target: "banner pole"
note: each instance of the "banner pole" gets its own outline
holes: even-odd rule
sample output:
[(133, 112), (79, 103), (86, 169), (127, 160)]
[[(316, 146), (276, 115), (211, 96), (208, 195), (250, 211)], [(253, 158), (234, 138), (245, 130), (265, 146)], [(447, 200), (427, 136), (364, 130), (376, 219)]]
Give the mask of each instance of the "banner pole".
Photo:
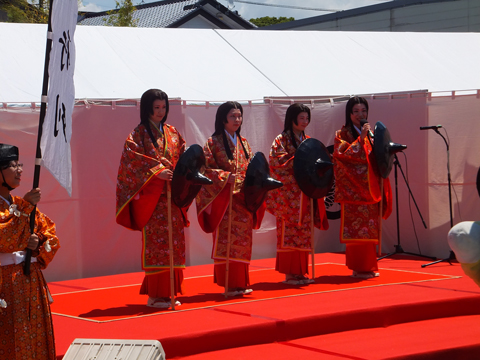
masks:
[[(40, 146), (42, 135), (44, 121), (46, 113), (49, 76), (48, 72), (50, 59), (50, 54), (52, 46), (52, 33), (51, 18), (53, 3), (54, 0), (49, 0), (49, 7), (48, 22), (47, 33), (46, 50), (45, 54), (44, 71), (41, 101), (40, 115), (39, 120), (37, 140), (36, 155), (34, 172), (33, 189), (38, 188), (39, 184), (42, 155)], [(26, 276), (30, 275), (30, 270), (32, 250), (26, 248), (26, 254), (23, 271)], [(36, 204), (30, 216), (30, 231), (32, 235), (34, 233), (36, 209)]]

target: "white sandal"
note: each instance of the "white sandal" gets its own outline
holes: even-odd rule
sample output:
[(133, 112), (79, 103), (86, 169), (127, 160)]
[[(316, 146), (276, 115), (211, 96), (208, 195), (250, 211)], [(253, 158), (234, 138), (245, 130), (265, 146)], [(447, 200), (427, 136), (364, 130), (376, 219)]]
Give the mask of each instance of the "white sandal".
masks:
[(282, 283), (290, 285), (301, 285), (302, 283), (302, 282), (298, 280), (291, 278), (293, 279), (289, 279), (282, 282)]
[(316, 280), (305, 277), (304, 279), (300, 280), (302, 283), (303, 284), (311, 284), (316, 282), (314, 281)]
[(243, 291), (231, 290), (226, 293), (222, 293), (222, 295), (231, 296), (229, 297), (243, 295), (244, 293)]
[(365, 279), (376, 278), (374, 277), (379, 277), (380, 274), (377, 272), (372, 272), (374, 271), (368, 272), (359, 272), (353, 271), (352, 275), (351, 276), (355, 278)]
[[(161, 298), (152, 298), (150, 296), (147, 302), (147, 307), (150, 307), (163, 309), (167, 309), (171, 307), (171, 301), (166, 301), (165, 299)], [(177, 299), (175, 302), (175, 306), (180, 306), (181, 304)]]

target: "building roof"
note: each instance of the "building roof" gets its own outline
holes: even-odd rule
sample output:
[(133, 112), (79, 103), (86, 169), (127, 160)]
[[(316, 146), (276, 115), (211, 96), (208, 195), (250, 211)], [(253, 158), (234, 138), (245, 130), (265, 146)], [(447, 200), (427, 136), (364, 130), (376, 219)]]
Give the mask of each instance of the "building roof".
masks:
[[(205, 18), (208, 22), (212, 23), (212, 28), (233, 28), (248, 29), (255, 28), (255, 25), (244, 19), (235, 11), (231, 11), (220, 3), (214, 0), (166, 0), (146, 4), (136, 5), (136, 10), (133, 15), (133, 19), (136, 23), (137, 27), (164, 28), (171, 27), (180, 27), (190, 20), (198, 16)], [(102, 12), (87, 12), (80, 15), (77, 24), (81, 25), (100, 26), (106, 25), (106, 21), (110, 16), (106, 10)], [(112, 11), (116, 12), (116, 8)]]
[(459, 1), (457, 0), (393, 0), (388, 2), (345, 10), (329, 14), (312, 17), (294, 21), (257, 28), (263, 30), (290, 30), (311, 25), (353, 17), (370, 14), (377, 12), (394, 10), (399, 8), (403, 8), (407, 6), (446, 2)]

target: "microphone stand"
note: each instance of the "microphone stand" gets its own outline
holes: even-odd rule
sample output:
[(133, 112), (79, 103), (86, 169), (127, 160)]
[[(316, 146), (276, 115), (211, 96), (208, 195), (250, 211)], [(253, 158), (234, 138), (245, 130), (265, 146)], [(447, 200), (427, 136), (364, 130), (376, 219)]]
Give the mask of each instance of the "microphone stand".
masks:
[(422, 254), (418, 254), (404, 251), (401, 245), (400, 240), (399, 212), (398, 195), (398, 177), (397, 168), (399, 168), (401, 172), (406, 185), (408, 189), (410, 195), (416, 207), (418, 213), (420, 217), (425, 228), (427, 227), (417, 204), (414, 197), (404, 173), (399, 162), (396, 154), (394, 154), (394, 162), (395, 168), (394, 172), (395, 182), (396, 211), (397, 238), (397, 245), (394, 246), (395, 250), (388, 254), (378, 258), (377, 261), (391, 256), (397, 254), (404, 254), (423, 257), (428, 258), (432, 260), (436, 260), (436, 257), (427, 256)]
[[(449, 159), (449, 145), (447, 141), (443, 135), (436, 129), (437, 128), (433, 129), (436, 133), (442, 137), (446, 145), (447, 151), (447, 168), (448, 188), (449, 198), (450, 228), (454, 227), (453, 226), (453, 212), (452, 207), (451, 184), (451, 179)], [(442, 262), (447, 262), (451, 265), (452, 265), (451, 261), (456, 260), (455, 253), (451, 250), (450, 249), (449, 257), (426, 264), (421, 265), (422, 268), (425, 268), (427, 266)]]

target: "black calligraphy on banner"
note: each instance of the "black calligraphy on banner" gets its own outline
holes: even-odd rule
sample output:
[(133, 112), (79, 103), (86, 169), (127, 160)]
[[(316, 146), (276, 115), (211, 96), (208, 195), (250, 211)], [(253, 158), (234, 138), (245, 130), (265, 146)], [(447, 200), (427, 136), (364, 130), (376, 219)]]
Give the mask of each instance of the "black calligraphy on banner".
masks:
[(55, 120), (54, 133), (54, 137), (57, 137), (58, 133), (59, 133), (58, 126), (57, 126), (59, 122), (62, 122), (63, 132), (66, 144), (67, 143), (66, 128), (66, 108), (64, 103), (62, 102), (60, 108), (59, 105), (59, 101), (60, 95), (56, 95), (56, 103)]
[[(68, 70), (70, 63), (70, 45), (71, 41), (70, 36), (70, 31), (68, 30), (65, 32), (64, 30), (63, 35), (63, 39), (61, 36), (59, 39), (59, 43), (63, 44), (62, 45), (61, 61), (60, 66), (62, 72), (66, 64), (67, 71)], [(64, 54), (66, 56), (66, 60), (64, 63)]]

